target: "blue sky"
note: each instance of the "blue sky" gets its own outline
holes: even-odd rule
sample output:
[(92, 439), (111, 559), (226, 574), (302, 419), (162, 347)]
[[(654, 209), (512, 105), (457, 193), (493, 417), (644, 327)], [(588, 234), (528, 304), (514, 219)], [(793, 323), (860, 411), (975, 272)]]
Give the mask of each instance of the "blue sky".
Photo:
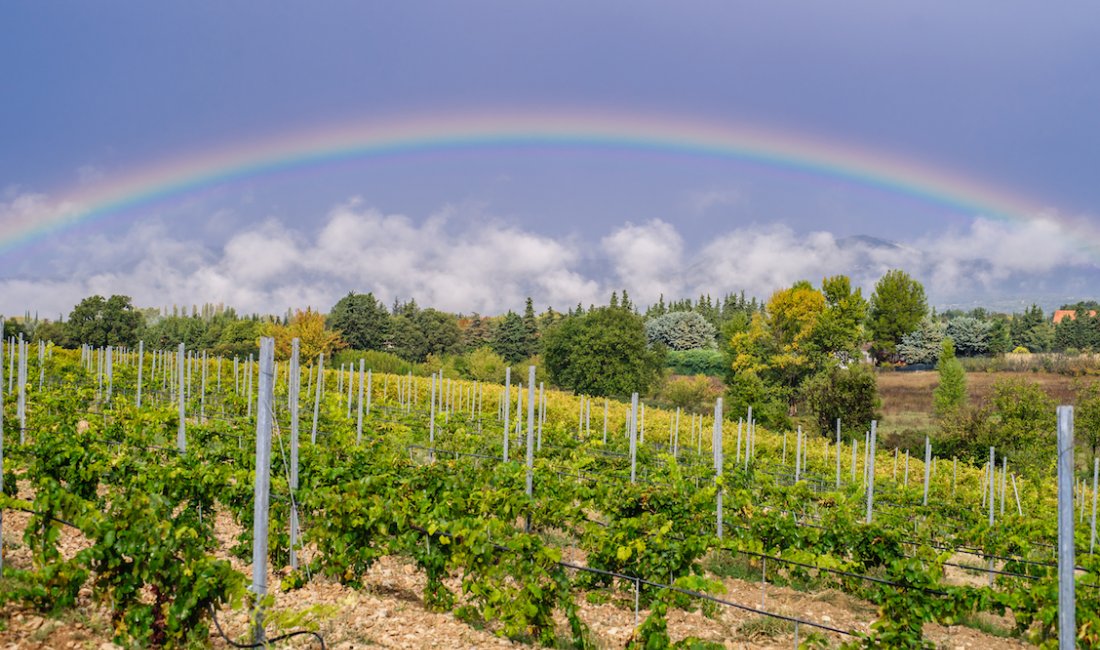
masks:
[[(484, 150), (346, 162), (297, 173), (247, 179), (144, 205), (0, 255), (0, 311), (57, 314), (90, 293), (127, 293), (140, 305), (224, 302), (247, 311), (276, 312), (308, 304), (325, 309), (351, 289), (458, 310), (494, 313), (521, 306), (524, 295), (557, 307), (602, 300), (616, 286), (642, 298), (746, 290), (761, 296), (798, 279), (846, 272), (868, 288), (884, 269), (899, 265), (924, 280), (936, 304), (1006, 307), (1096, 297), (1097, 259), (1080, 251), (1058, 221), (1100, 222), (1100, 83), (1100, 5), (1090, 2), (1041, 4), (884, 2), (585, 2), (65, 3), (15, 0), (1, 8), (0, 221), (28, 214), (90, 184), (107, 183), (164, 160), (334, 124), (391, 120), (412, 114), (585, 110), (769, 127), (828, 139), (972, 178), (1035, 200), (1057, 218), (1012, 224), (839, 180), (740, 162), (598, 150)], [(899, 244), (897, 248), (850, 239), (861, 234)]]

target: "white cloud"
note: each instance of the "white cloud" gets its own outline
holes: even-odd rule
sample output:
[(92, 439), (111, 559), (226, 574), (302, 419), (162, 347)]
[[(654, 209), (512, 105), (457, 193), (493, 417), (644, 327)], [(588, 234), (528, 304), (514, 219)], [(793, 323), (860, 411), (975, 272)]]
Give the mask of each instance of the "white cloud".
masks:
[(102, 180), (105, 176), (104, 170), (100, 167), (91, 164), (82, 166), (77, 169), (77, 174), (78, 182), (82, 185), (92, 185)]
[(611, 263), (615, 273), (617, 286), (625, 288), (632, 296), (632, 301), (641, 304), (656, 302), (660, 294), (669, 299), (680, 296), (683, 280), (682, 270), (683, 239), (673, 225), (655, 218), (646, 224), (638, 225), (629, 222), (602, 239), (601, 247), (605, 256)]
[(709, 189), (689, 192), (687, 196), (688, 205), (697, 213), (703, 213), (715, 207), (738, 205), (743, 201), (745, 195), (738, 189)]
[[(990, 296), (1026, 279), (1033, 288), (1058, 273), (1096, 273), (1095, 259), (1080, 249), (1058, 220), (1048, 216), (1020, 224), (977, 218), (965, 228), (926, 237), (905, 247), (865, 238), (839, 239), (828, 231), (800, 233), (780, 224), (749, 226), (714, 234), (698, 247), (690, 247), (677, 227), (662, 219), (620, 225), (593, 243), (577, 237), (555, 238), (481, 214), (463, 214), (464, 208), (448, 207), (422, 219), (382, 212), (353, 199), (332, 209), (312, 234), (272, 218), (235, 231), (220, 246), (171, 236), (167, 224), (151, 219), (136, 223), (120, 236), (89, 234), (57, 237), (39, 244), (39, 267), (50, 273), (0, 279), (0, 311), (19, 314), (28, 309), (50, 317), (68, 313), (81, 298), (96, 293), (130, 295), (140, 307), (221, 302), (245, 312), (276, 313), (309, 306), (325, 311), (348, 291), (372, 291), (386, 303), (414, 298), (419, 304), (447, 310), (491, 314), (522, 308), (525, 296), (532, 295), (539, 309), (605, 303), (612, 290), (627, 288), (636, 304), (645, 305), (663, 293), (667, 299), (738, 291), (764, 298), (802, 278), (817, 283), (825, 276), (845, 273), (869, 293), (875, 281), (889, 268), (902, 268), (924, 282), (934, 303)], [(50, 205), (49, 197), (10, 192), (0, 207), (0, 221), (19, 221)]]

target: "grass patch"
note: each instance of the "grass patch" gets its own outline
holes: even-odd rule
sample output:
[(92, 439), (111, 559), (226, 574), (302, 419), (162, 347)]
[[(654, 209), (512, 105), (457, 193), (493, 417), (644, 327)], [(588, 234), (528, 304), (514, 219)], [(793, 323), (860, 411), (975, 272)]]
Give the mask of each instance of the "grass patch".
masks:
[(876, 611), (876, 608), (848, 594), (836, 589), (828, 588), (814, 595), (813, 599), (817, 601), (826, 603), (853, 613), (861, 614)]
[(748, 581), (759, 580), (761, 573), (759, 562), (748, 557), (736, 553), (717, 551), (711, 551), (703, 558), (702, 565), (704, 570), (721, 578), (730, 578)]
[(772, 639), (793, 633), (794, 627), (793, 622), (768, 616), (759, 615), (742, 622), (738, 627), (737, 632), (742, 637), (749, 640)]
[(958, 624), (981, 632), (988, 635), (1000, 638), (1012, 638), (1016, 636), (1014, 628), (1004, 626), (987, 615), (982, 613), (974, 615), (967, 615), (960, 618)]

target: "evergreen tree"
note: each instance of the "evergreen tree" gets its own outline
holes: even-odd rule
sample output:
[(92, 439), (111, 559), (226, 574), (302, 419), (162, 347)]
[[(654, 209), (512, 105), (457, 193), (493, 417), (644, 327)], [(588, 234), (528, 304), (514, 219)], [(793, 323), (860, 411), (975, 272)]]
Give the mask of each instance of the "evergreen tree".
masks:
[(1033, 304), (1021, 315), (1016, 315), (1012, 321), (1011, 331), (1013, 348), (1023, 347), (1032, 352), (1045, 352), (1050, 350), (1054, 341), (1054, 329), (1052, 324), (1048, 322), (1041, 308)]
[(881, 360), (895, 358), (898, 344), (903, 336), (915, 330), (928, 311), (923, 285), (903, 271), (894, 269), (887, 272), (877, 283), (870, 301), (869, 318), (868, 324), (875, 354)]
[(966, 378), (965, 371), (960, 361), (956, 358), (954, 344), (951, 337), (943, 338), (941, 354), (937, 366), (939, 378), (939, 383), (933, 392), (934, 411), (939, 418), (946, 416), (956, 411), (966, 403), (967, 395)]
[(561, 387), (599, 396), (613, 395), (624, 396), (636, 391), (643, 393), (658, 380), (663, 362), (661, 355), (647, 347), (643, 320), (640, 316), (621, 308), (594, 308), (584, 315), (566, 319), (546, 332), (543, 345), (544, 362), (553, 382)]
[(634, 312), (634, 306), (629, 297), (626, 289), (624, 289), (622, 293), (622, 297), (620, 303), (620, 308), (627, 311)]
[(946, 335), (951, 338), (955, 345), (957, 354), (964, 357), (983, 355), (988, 352), (991, 326), (989, 321), (970, 316), (962, 316), (948, 321)]
[(539, 338), (540, 332), (538, 320), (534, 310), (532, 298), (528, 297), (526, 300), (523, 322), (525, 336), (526, 354), (524, 358), (528, 358), (538, 353), (539, 347)]
[(373, 293), (359, 294), (352, 292), (334, 304), (327, 318), (328, 327), (340, 332), (342, 338), (347, 345), (356, 350), (382, 350), (388, 335), (390, 317), (384, 305), (374, 297)]
[(487, 320), (482, 318), (479, 313), (475, 313), (470, 321), (469, 325), (463, 332), (463, 348), (469, 351), (476, 350), (489, 344), (491, 340), (491, 329)]
[(508, 311), (500, 320), (495, 327), (491, 343), (492, 350), (511, 363), (517, 363), (529, 357), (528, 337), (524, 319), (512, 311)]

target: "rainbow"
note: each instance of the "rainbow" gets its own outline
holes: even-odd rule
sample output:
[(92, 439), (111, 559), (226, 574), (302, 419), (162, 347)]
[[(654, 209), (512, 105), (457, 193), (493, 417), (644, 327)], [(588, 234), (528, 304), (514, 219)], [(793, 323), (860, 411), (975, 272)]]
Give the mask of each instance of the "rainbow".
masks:
[[(555, 111), (551, 113), (481, 114), (389, 119), (334, 126), (234, 144), (148, 166), (127, 175), (61, 195), (51, 208), (27, 211), (0, 222), (0, 252), (6, 252), (77, 224), (88, 223), (133, 208), (236, 180), (345, 160), (455, 150), (527, 148), (589, 148), (730, 159), (840, 179), (991, 218), (1014, 221), (1053, 217), (1040, 204), (953, 172), (845, 144), (791, 132), (675, 118), (634, 116), (612, 113)], [(1095, 245), (1100, 239), (1088, 232), (1086, 241)]]

